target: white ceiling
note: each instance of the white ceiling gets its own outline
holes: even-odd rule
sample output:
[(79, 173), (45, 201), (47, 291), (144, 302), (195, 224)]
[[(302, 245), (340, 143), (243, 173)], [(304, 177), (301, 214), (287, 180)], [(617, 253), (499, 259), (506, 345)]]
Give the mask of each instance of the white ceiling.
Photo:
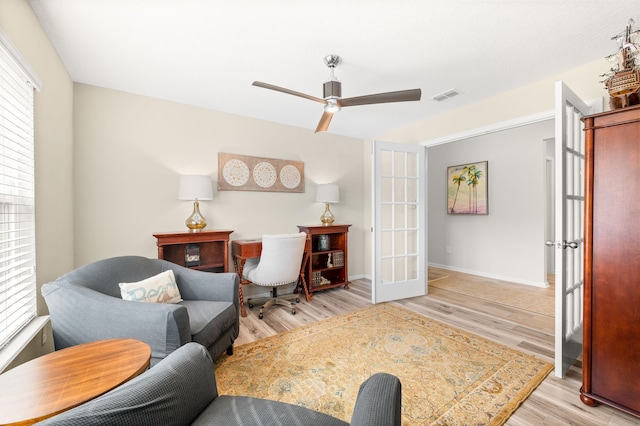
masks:
[[(313, 132), (322, 113), (322, 105), (309, 100), (252, 86), (254, 79), (322, 98), (322, 83), (330, 77), (323, 56), (336, 53), (344, 60), (335, 70), (342, 84), (343, 97), (417, 88), (422, 89), (422, 101), (348, 107), (335, 114), (328, 132), (365, 139), (396, 128), (602, 58), (617, 49), (610, 37), (624, 30), (629, 17), (640, 21), (640, 0), (218, 0), (29, 0), (70, 74), (73, 81), (306, 128)], [(463, 93), (442, 103), (431, 100), (432, 96), (454, 88)]]

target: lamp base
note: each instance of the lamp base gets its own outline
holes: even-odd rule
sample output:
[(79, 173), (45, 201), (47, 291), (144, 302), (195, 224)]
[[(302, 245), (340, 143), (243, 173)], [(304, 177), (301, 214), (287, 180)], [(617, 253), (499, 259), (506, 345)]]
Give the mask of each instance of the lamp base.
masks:
[(199, 202), (196, 200), (194, 203), (194, 208), (192, 214), (186, 219), (185, 224), (189, 228), (191, 232), (198, 232), (205, 228), (207, 225), (206, 219), (202, 215), (199, 210)]
[(326, 205), (324, 213), (321, 215), (320, 219), (323, 225), (328, 226), (334, 223), (335, 219), (335, 218), (330, 209), (330, 202), (329, 204), (328, 202), (324, 204)]

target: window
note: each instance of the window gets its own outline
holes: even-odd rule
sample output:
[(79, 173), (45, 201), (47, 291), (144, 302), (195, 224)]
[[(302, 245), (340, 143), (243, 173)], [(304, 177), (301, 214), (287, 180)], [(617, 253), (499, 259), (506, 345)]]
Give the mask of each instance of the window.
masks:
[(14, 49), (4, 34), (0, 33), (0, 349), (37, 315), (35, 263), (35, 204), (34, 181), (34, 85), (20, 57), (16, 57)]

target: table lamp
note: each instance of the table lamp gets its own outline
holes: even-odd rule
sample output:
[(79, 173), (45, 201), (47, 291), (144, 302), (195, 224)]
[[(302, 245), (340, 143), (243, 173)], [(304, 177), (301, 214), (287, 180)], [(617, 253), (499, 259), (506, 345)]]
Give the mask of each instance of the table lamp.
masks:
[(185, 221), (187, 227), (193, 232), (197, 232), (205, 228), (207, 224), (206, 220), (199, 210), (199, 200), (211, 200), (213, 196), (211, 177), (203, 175), (180, 175), (178, 197), (179, 200), (185, 200), (194, 201), (193, 212)]
[(339, 202), (339, 190), (338, 185), (334, 184), (320, 184), (317, 186), (316, 201), (325, 203), (325, 210), (320, 219), (323, 225), (327, 226), (332, 224), (335, 220), (335, 218), (330, 209), (330, 204)]

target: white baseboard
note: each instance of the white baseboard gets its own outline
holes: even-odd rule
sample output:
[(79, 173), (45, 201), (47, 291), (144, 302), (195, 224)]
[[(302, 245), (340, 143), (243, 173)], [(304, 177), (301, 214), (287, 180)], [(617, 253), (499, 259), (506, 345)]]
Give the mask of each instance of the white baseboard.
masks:
[(536, 281), (524, 280), (519, 278), (488, 273), (481, 271), (470, 270), (462, 268), (453, 267), (448, 265), (444, 265), (433, 263), (429, 263), (429, 267), (430, 266), (442, 269), (474, 275), (514, 283), (526, 285), (543, 288), (547, 288), (549, 285), (546, 280), (542, 282)]
[[(533, 286), (538, 287), (545, 288), (549, 287), (548, 281), (540, 282), (522, 280), (517, 278), (484, 273), (479, 271), (466, 270), (461, 268), (456, 268), (445, 265), (441, 265), (433, 263), (429, 263), (429, 266), (437, 267), (437, 268), (450, 270), (463, 273), (491, 278), (509, 282)], [(368, 280), (372, 282), (372, 276), (368, 275), (360, 275), (359, 278)]]

